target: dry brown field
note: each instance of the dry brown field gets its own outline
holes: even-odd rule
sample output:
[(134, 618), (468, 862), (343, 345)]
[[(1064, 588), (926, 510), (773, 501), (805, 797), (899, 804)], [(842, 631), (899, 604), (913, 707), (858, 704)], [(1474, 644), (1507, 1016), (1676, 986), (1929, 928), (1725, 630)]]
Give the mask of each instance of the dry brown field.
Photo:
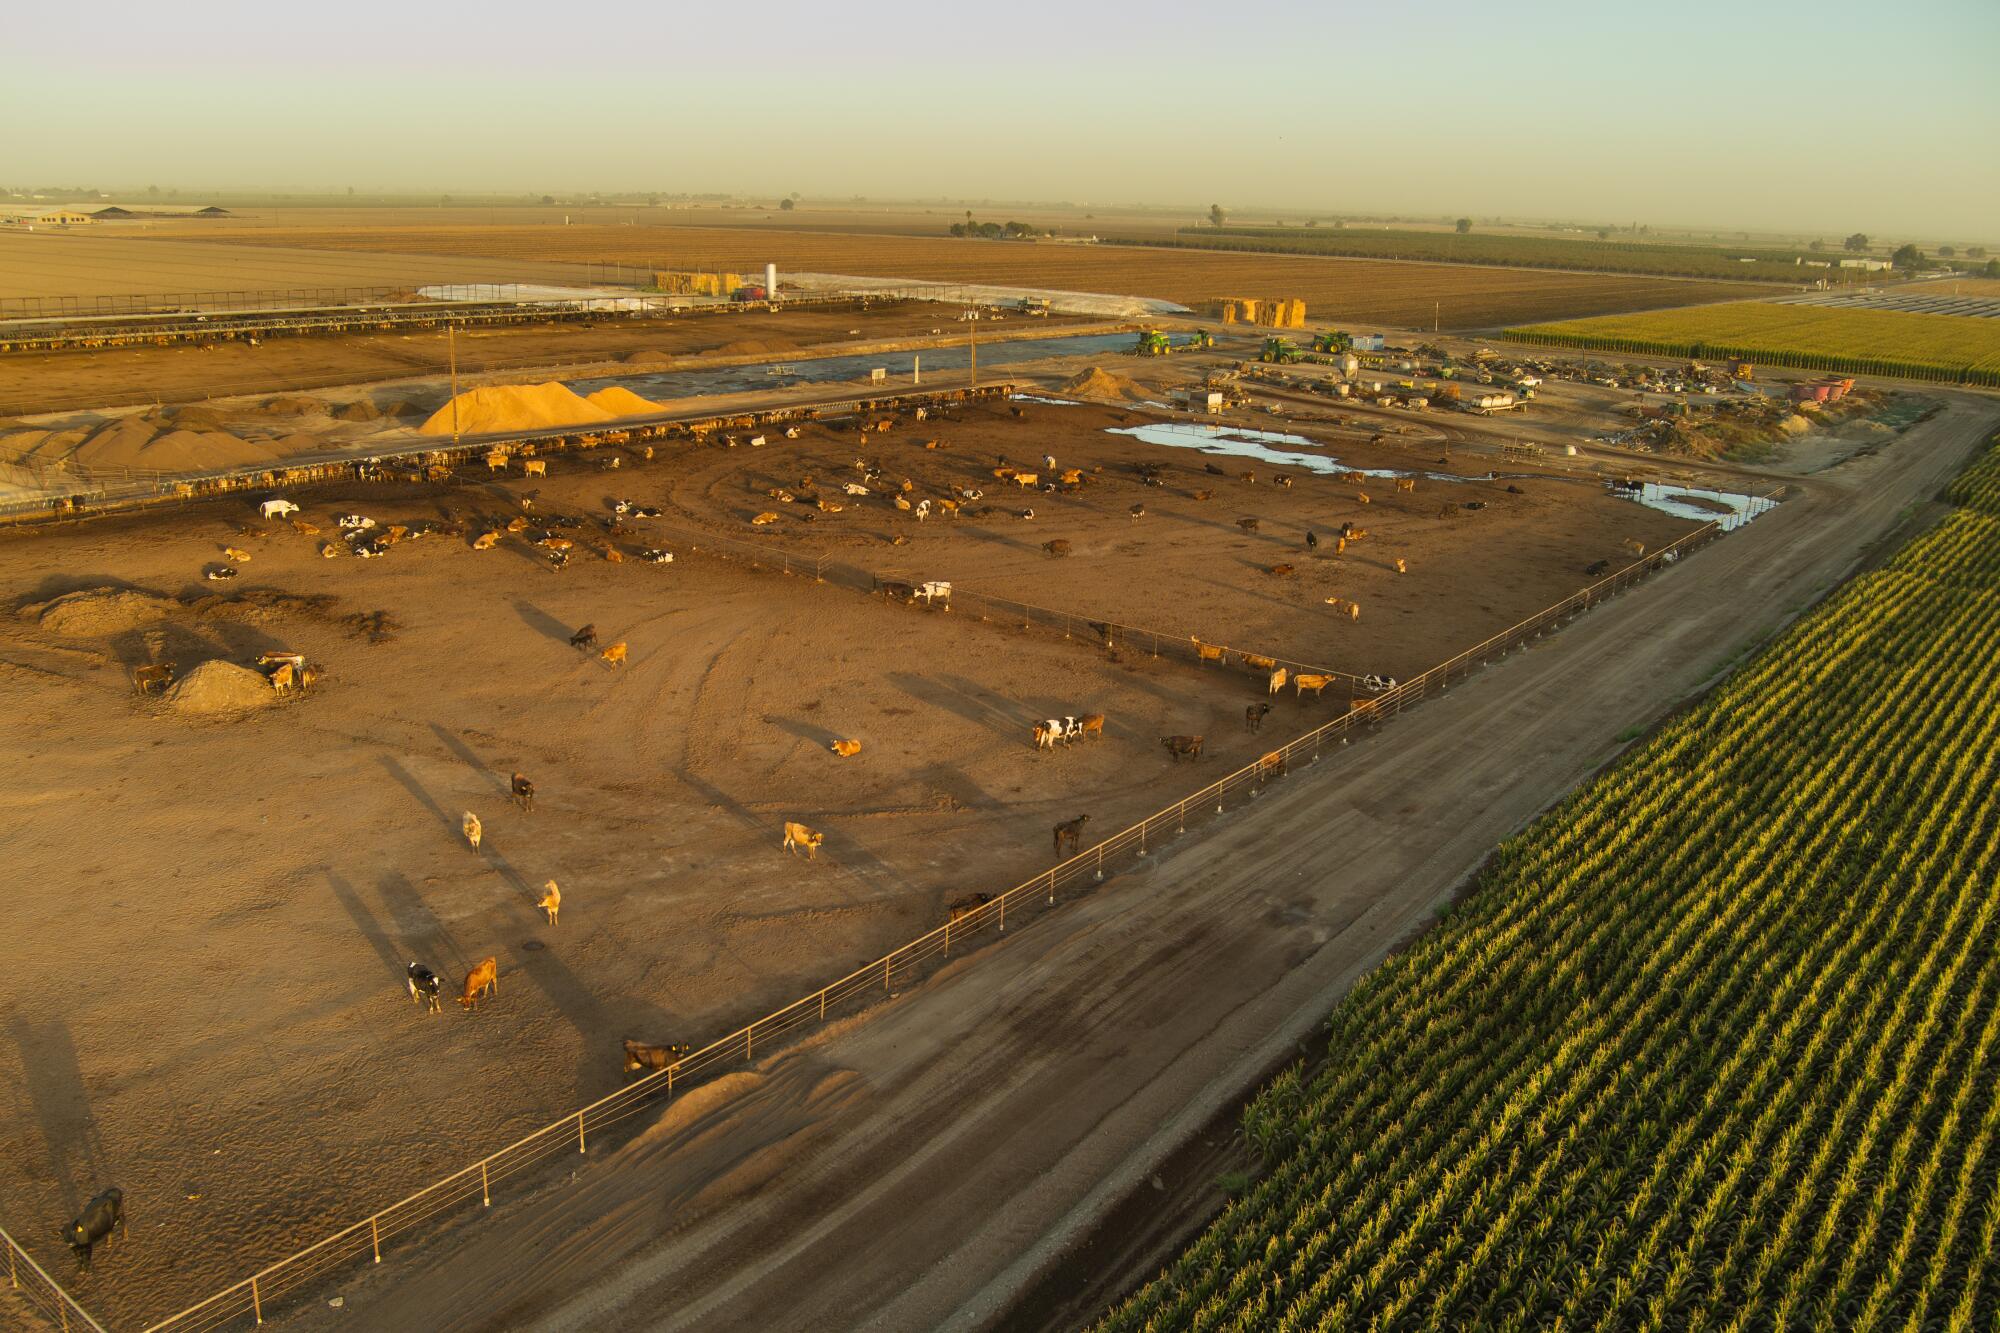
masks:
[[(74, 1273), (52, 1230), (103, 1183), (120, 1183), (134, 1214), (130, 1239), (75, 1283), (84, 1304), (119, 1327), (170, 1311), (619, 1085), (618, 1040), (705, 1041), (935, 924), (952, 897), (1009, 886), (1049, 863), (1051, 824), (1082, 812), (1110, 832), (1344, 706), (1281, 695), (1261, 737), (1245, 734), (1243, 708), (1268, 697), (1260, 676), (1147, 649), (915, 606), (688, 552), (685, 535), (637, 522), (622, 550), (658, 542), (680, 553), (664, 567), (588, 554), (557, 573), (520, 536), (478, 553), (468, 537), (521, 507), (524, 482), (479, 481), (439, 490), (303, 494), (313, 523), (352, 509), (386, 523), (456, 516), (467, 536), (405, 543), (378, 560), (320, 559), (315, 538), (254, 522), (250, 498), (172, 515), (6, 535), (0, 560), (0, 764), (36, 778), (0, 794), (8, 836), (16, 965), (0, 976), (0, 1083), (12, 1097), (0, 1142), (9, 1224), (54, 1271)], [(562, 456), (531, 492), (537, 514), (573, 513), (594, 527), (620, 495), (665, 506), (663, 524), (1033, 601), (1362, 671), (1408, 675), (1570, 593), (1629, 536), (1657, 545), (1692, 526), (1565, 477), (1382, 486), (1364, 507), (1353, 484), (1301, 472), (1283, 489), (1263, 466), (1142, 444), (1104, 429), (1145, 419), (1112, 407), (983, 408), (867, 441), (825, 425), (757, 450), (691, 445), (612, 471)], [(233, 720), (199, 719), (133, 694), (126, 671), (144, 661), (245, 660), (267, 649), (300, 650), (328, 668), (318, 689)], [(810, 523), (765, 492), (809, 474), (835, 498), (860, 452), (925, 494), (984, 489), (986, 517), (918, 523), (875, 494)], [(456, 978), (487, 954), (500, 959), (500, 993), (475, 1013), (421, 1014), (402, 992), (403, 965), (418, 957)], [(1094, 477), (1077, 495), (1000, 495), (993, 460), (1047, 454)], [(1041, 716), (1104, 711), (1104, 739), (1039, 755), (1028, 731)], [(1336, 450), (1355, 466), (1433, 467), (1431, 457), (1343, 440)], [(631, 648), (617, 670), (566, 643), (584, 622)], [(1349, 518), (1372, 533), (1343, 559), (1303, 544)], [(1173, 766), (1157, 738), (1178, 732), (1211, 738), (1201, 764)], [(826, 833), (813, 863), (780, 850), (786, 818)], [(236, 584), (201, 581), (228, 543), (251, 553)], [(551, 928), (532, 905), (545, 878), (563, 884), (562, 924)], [(516, 769), (537, 780), (537, 810), (518, 812), (505, 792)], [(1336, 618), (1321, 600), (1333, 592), (1362, 602), (1360, 621)], [(458, 834), (467, 809), (486, 824), (477, 853)], [(1164, 487), (1142, 485), (1133, 463), (1164, 464)], [(852, 761), (828, 753), (839, 736), (865, 742)]]
[(267, 246), (322, 255), (335, 250), (407, 257), (430, 254), (502, 265), (532, 262), (611, 263), (640, 268), (725, 268), (742, 271), (773, 261), (783, 269), (1139, 295), (1194, 305), (1222, 296), (1302, 296), (1313, 320), (1408, 327), (1485, 328), (1526, 321), (1679, 306), (1755, 296), (1765, 290), (1757, 285), (1316, 257), (794, 232), (760, 234), (742, 229), (631, 226), (407, 227), (369, 228), (246, 228), (214, 233), (214, 247)]

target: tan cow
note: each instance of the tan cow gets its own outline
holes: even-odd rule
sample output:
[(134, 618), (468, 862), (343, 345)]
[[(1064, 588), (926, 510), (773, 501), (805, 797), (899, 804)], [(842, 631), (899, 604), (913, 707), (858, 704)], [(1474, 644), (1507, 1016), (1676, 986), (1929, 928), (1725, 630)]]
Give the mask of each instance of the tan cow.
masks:
[(292, 663), (288, 661), (278, 665), (268, 673), (268, 678), (275, 691), (281, 694), (295, 687), (297, 680), (298, 668)]
[(1370, 498), (1365, 492), (1357, 492), (1357, 502), (1363, 505), (1371, 503)]
[(755, 516), (750, 520), (752, 525), (759, 526), (768, 525), (777, 521), (778, 515), (772, 512), (764, 512)]
[(1394, 562), (1394, 570), (1399, 574), (1403, 574), (1407, 573), (1407, 564), (1405, 558), (1397, 558)]
[(797, 822), (787, 821), (784, 826), (784, 849), (796, 856), (798, 847), (805, 849), (808, 860), (816, 860), (816, 851), (823, 841), (823, 835)]
[(135, 688), (142, 695), (162, 692), (172, 682), (174, 673), (171, 664), (155, 664), (135, 668), (131, 674)]
[(462, 831), (471, 849), (476, 851), (480, 848), (483, 832), (483, 827), (478, 817), (474, 813), (467, 811), (462, 818)]
[(1267, 676), (1267, 693), (1272, 694), (1279, 692), (1287, 681), (1288, 677), (1287, 669), (1283, 667), (1277, 667)]
[(1196, 637), (1191, 636), (1191, 640), (1197, 653), (1198, 661), (1203, 663), (1224, 661), (1224, 650), (1223, 646), (1205, 644)]
[(547, 471), (547, 462), (543, 460), (531, 460), (523, 462), (523, 470), (526, 477), (546, 477)]
[(1325, 687), (1332, 682), (1333, 677), (1325, 674), (1300, 673), (1294, 678), (1295, 690), (1295, 698), (1300, 697), (1309, 690), (1318, 697)]
[(224, 546), (223, 551), (224, 558), (232, 563), (239, 564), (249, 562), (252, 558), (251, 553), (232, 546)]
[(483, 960), (470, 971), (465, 979), (459, 1003), (468, 1010), (474, 1009), (478, 1000), (488, 994), (497, 995), (497, 958), (490, 956)]
[(1325, 603), (1334, 607), (1337, 613), (1346, 615), (1352, 620), (1358, 620), (1360, 613), (1360, 608), (1357, 602), (1351, 601), (1335, 596), (1330, 596), (1325, 599)]
[(607, 544), (604, 550), (605, 559), (611, 563), (624, 563), (624, 557), (621, 551), (615, 546)]
[(1416, 479), (1412, 477), (1403, 477), (1395, 479), (1395, 486), (1400, 491), (1413, 492), (1416, 485)]
[(654, 1045), (642, 1043), (629, 1039), (623, 1039), (624, 1071), (629, 1074), (644, 1069), (657, 1073), (668, 1068), (691, 1053), (692, 1047), (686, 1044)]
[(547, 913), (549, 924), (553, 926), (558, 923), (558, 915), (562, 897), (557, 881), (551, 879), (546, 882), (543, 894), (536, 905)]
[(1031, 489), (1039, 484), (1039, 474), (1028, 472), (1016, 472), (1012, 478), (1020, 486), (1025, 489)]
[(1646, 551), (1646, 544), (1635, 539), (1624, 539), (1622, 545), (1638, 556), (1643, 556)]
[(1083, 715), (1078, 721), (1078, 730), (1081, 735), (1102, 739), (1105, 717), (1101, 712)]
[(508, 533), (518, 533), (530, 526), (529, 521), (525, 516), (517, 515), (509, 520), (505, 526)]
[(474, 539), (472, 545), (474, 550), (487, 550), (495, 547), (503, 535), (500, 530), (487, 530)]
[(830, 748), (832, 752), (844, 758), (857, 756), (862, 751), (862, 742), (856, 739), (836, 739), (831, 744)]
[(599, 654), (601, 661), (611, 667), (615, 667), (625, 664), (627, 657), (627, 642), (619, 641), (607, 647)]
[(1242, 663), (1251, 668), (1268, 672), (1276, 667), (1278, 662), (1273, 658), (1257, 654), (1242, 653), (1241, 658)]

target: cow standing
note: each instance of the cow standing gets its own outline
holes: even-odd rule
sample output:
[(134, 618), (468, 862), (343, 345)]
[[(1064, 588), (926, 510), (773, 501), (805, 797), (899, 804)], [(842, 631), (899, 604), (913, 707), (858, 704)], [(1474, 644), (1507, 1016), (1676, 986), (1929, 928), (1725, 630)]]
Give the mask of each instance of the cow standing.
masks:
[(430, 1012), (440, 1012), (441, 980), (438, 974), (421, 962), (413, 960), (408, 965), (406, 979), (407, 988), (414, 1002), (420, 1006), (427, 1006)]
[(511, 775), (511, 791), (513, 796), (520, 805), (524, 812), (532, 813), (535, 793), (534, 783), (523, 774), (516, 772)]
[(93, 1197), (74, 1221), (66, 1228), (65, 1239), (77, 1256), (80, 1268), (89, 1270), (94, 1245), (101, 1241), (107, 1241), (114, 1230), (123, 1233), (126, 1223), (122, 1189), (112, 1187)]

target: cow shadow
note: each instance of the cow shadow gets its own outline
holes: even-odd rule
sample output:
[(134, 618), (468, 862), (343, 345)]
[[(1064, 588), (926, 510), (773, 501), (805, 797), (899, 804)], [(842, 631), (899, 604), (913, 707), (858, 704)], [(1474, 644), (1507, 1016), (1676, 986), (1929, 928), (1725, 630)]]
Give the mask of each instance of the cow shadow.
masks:
[(843, 738), (840, 734), (810, 723), (793, 719), (772, 717), (767, 714), (765, 721), (823, 750), (829, 750), (834, 740)]
[(506, 780), (494, 769), (484, 761), (457, 734), (436, 722), (429, 724), (431, 730), (445, 746), (469, 768), (481, 776), (499, 793), (512, 797), (511, 772)]
[(382, 767), (445, 828), (456, 837), (462, 836), (462, 816), (449, 814), (435, 801), (424, 787), (402, 764), (396, 757), (385, 754), (379, 757)]
[[(104, 1162), (101, 1136), (85, 1084), (75, 1043), (67, 1024), (59, 1019), (32, 1023), (16, 1016), (9, 1025), (20, 1056), (26, 1091), (47, 1152), (49, 1169), (67, 1217), (75, 1215), (89, 1197), (97, 1192)], [(82, 1181), (78, 1177), (72, 1166), (81, 1167)]]
[(913, 776), (914, 781), (925, 787), (940, 790), (960, 809), (989, 809), (999, 804), (993, 796), (959, 768), (953, 765), (939, 763), (917, 771)]
[(512, 604), (517, 615), (527, 627), (545, 637), (567, 646), (574, 630), (528, 601), (516, 600)]
[(149, 592), (153, 591), (114, 575), (104, 574), (52, 574), (43, 577), (30, 591), (16, 601), (13, 608), (17, 612), (33, 605), (79, 591), (128, 591)]
[(925, 705), (946, 710), (999, 736), (1016, 738), (1029, 733), (1033, 725), (1030, 706), (1006, 698), (978, 684), (959, 677), (930, 678), (905, 672), (890, 672), (887, 680), (907, 695)]
[(412, 958), (419, 958), (421, 954), (411, 953), (406, 957), (401, 940), (394, 940), (364, 903), (352, 885), (341, 875), (329, 869), (322, 869), (328, 888), (364, 939), (372, 946), (388, 972), (396, 976), (406, 975), (406, 964)]

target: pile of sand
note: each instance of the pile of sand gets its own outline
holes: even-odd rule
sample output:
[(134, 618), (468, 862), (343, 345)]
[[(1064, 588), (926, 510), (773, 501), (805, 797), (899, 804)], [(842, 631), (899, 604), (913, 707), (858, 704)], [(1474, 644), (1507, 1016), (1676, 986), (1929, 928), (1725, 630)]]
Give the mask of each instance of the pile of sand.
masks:
[(211, 407), (200, 404), (189, 404), (172, 409), (170, 420), (175, 427), (186, 429), (221, 429), (226, 427), (227, 420), (222, 413)]
[(657, 414), (665, 410), (663, 405), (647, 399), (621, 386), (611, 386), (589, 394), (586, 400), (610, 413), (613, 417), (621, 417)]
[(67, 637), (88, 638), (108, 636), (155, 624), (179, 609), (179, 604), (169, 597), (139, 589), (100, 588), (75, 591), (46, 602), (22, 607), (21, 615), (33, 618), (44, 630)]
[(418, 430), (425, 435), (450, 435), (454, 429), (454, 402), (456, 406), (457, 430), (465, 434), (506, 433), (603, 422), (612, 419), (612, 413), (578, 395), (560, 383), (550, 382), (538, 385), (507, 385), (483, 387), (465, 391), (436, 411)]
[(675, 355), (657, 350), (648, 349), (630, 353), (622, 359), (627, 364), (642, 366), (668, 365), (678, 359)]
[(370, 402), (364, 399), (351, 402), (334, 411), (332, 415), (339, 420), (353, 422), (367, 422), (377, 420), (381, 414)]
[(1099, 367), (1091, 367), (1088, 371), (1078, 374), (1060, 385), (1063, 392), (1086, 398), (1132, 401), (1150, 399), (1153, 395), (1126, 377)]
[(78, 444), (71, 456), (83, 467), (98, 469), (130, 469), (191, 472), (270, 464), (277, 456), (267, 445), (219, 430), (177, 428), (160, 431), (154, 424), (139, 418), (124, 418), (101, 426)]
[(259, 672), (222, 661), (208, 661), (197, 666), (167, 691), (165, 701), (170, 708), (184, 715), (214, 717), (241, 713), (268, 706), (276, 700), (276, 693), (268, 680)]
[(261, 407), (262, 413), (274, 416), (301, 416), (327, 413), (328, 409), (325, 402), (311, 397), (292, 395), (281, 395), (266, 401)]

